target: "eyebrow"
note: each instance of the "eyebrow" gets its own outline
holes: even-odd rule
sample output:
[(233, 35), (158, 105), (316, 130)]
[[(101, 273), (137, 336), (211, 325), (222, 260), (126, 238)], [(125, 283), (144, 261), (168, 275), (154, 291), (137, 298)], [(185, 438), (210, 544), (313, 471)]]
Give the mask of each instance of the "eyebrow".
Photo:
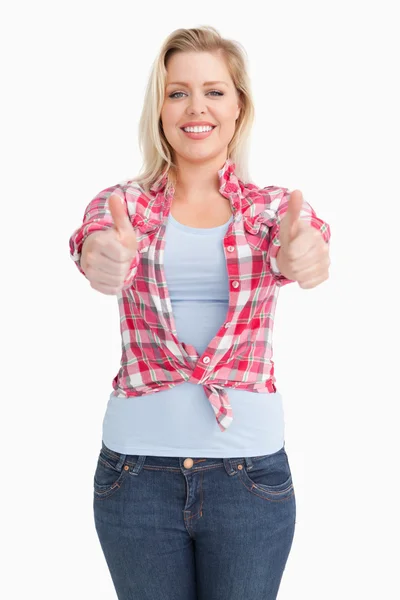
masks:
[[(227, 83), (223, 81), (208, 81), (203, 83), (203, 86), (219, 84), (222, 84), (228, 86), (228, 83)], [(172, 83), (168, 83), (166, 87), (167, 87), (170, 85), (182, 85), (186, 87), (189, 87), (189, 84), (186, 82), (170, 82)]]

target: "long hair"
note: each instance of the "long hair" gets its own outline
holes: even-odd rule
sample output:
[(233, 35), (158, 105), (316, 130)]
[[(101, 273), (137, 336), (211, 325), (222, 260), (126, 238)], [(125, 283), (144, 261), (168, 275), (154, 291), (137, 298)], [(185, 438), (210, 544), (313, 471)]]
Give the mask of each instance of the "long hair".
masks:
[(166, 67), (171, 56), (177, 52), (207, 52), (220, 54), (225, 61), (238, 95), (241, 108), (233, 137), (228, 146), (228, 157), (236, 164), (235, 175), (244, 182), (250, 181), (248, 169), (249, 143), (255, 112), (247, 66), (247, 54), (239, 42), (222, 38), (217, 30), (210, 26), (202, 26), (197, 28), (187, 29), (180, 28), (172, 32), (165, 40), (152, 66), (145, 94), (139, 125), (139, 146), (143, 160), (142, 168), (138, 176), (129, 180), (137, 182), (146, 192), (161, 175), (168, 173), (167, 189), (176, 182), (177, 167), (173, 160), (173, 149), (167, 140), (163, 131), (160, 116), (164, 100), (167, 72)]

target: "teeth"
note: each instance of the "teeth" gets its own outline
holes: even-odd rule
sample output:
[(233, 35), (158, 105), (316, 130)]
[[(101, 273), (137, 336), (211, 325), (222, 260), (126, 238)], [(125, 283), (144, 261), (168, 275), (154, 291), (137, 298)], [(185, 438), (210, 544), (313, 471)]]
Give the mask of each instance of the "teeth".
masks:
[(195, 127), (190, 127), (184, 128), (184, 131), (190, 132), (194, 132), (196, 133), (210, 131), (214, 128), (209, 126), (201, 127), (197, 127), (197, 126)]

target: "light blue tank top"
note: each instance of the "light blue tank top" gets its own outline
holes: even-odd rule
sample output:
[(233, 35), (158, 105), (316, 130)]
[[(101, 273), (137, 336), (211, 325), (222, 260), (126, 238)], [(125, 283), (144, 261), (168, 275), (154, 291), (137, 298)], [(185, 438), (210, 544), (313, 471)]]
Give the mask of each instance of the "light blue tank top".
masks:
[[(104, 420), (102, 437), (106, 446), (120, 453), (137, 455), (178, 457), (231, 458), (263, 455), (278, 451), (284, 444), (284, 419), (281, 393), (259, 393), (227, 388), (235, 419), (224, 433), (218, 427), (213, 410), (201, 385), (185, 382), (167, 390), (144, 396), (121, 398), (110, 395)], [(178, 222), (170, 213), (167, 221), (165, 245), (164, 266), (166, 279), (179, 339), (194, 346), (201, 356), (224, 322), (228, 308), (229, 284), (222, 242), (231, 220), (222, 226), (204, 229), (188, 227)]]

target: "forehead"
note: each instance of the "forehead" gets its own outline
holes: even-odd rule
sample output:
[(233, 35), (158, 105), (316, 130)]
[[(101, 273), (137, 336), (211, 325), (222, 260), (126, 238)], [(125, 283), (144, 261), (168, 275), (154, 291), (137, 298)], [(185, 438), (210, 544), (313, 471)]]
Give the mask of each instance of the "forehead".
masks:
[(206, 52), (177, 52), (169, 58), (166, 69), (167, 70), (166, 85), (170, 85), (174, 82), (184, 83), (188, 85), (201, 85), (212, 82), (223, 82), (227, 85), (230, 85), (231, 77), (225, 62), (222, 57), (217, 55)]

